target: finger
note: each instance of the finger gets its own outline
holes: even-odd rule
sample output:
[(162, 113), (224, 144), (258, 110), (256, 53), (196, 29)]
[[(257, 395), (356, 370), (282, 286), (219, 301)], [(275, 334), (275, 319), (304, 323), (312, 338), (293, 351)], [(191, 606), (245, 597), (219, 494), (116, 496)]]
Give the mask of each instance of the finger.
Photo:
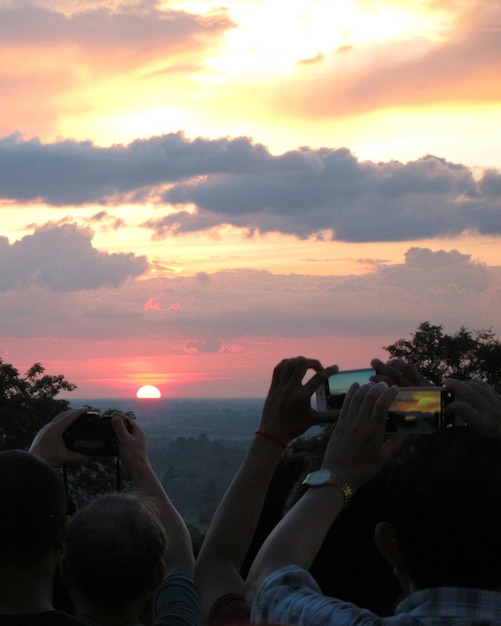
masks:
[(391, 377), (378, 374), (377, 374), (370, 377), (371, 382), (377, 383), (381, 382), (385, 382), (388, 386), (391, 386), (395, 384), (395, 382)]
[(408, 385), (413, 386), (424, 386), (430, 384), (428, 380), (413, 366), (408, 363), (403, 361), (399, 361), (396, 367), (402, 374), (406, 381)]
[(276, 387), (288, 382), (294, 382), (301, 381), (309, 367), (316, 369), (321, 364), (317, 361), (300, 356), (283, 360), (274, 368), (271, 387)]
[(283, 374), (283, 371), (287, 362), (287, 359), (284, 359), (278, 363), (275, 367), (273, 371), (272, 376), (271, 387), (276, 386), (279, 384)]
[(380, 420), (386, 423), (387, 418), (390, 407), (393, 401), (398, 394), (399, 388), (395, 385), (388, 387), (386, 383), (382, 382), (375, 385), (375, 387), (379, 394), (374, 401), (371, 416), (371, 420)]
[[(371, 361), (371, 366), (376, 370), (376, 374), (381, 377), (384, 377), (384, 382), (388, 382), (391, 384), (395, 384), (399, 386), (408, 386), (408, 382), (400, 370), (397, 361), (391, 361), (384, 363), (376, 358)], [(381, 382), (380, 380), (375, 382)]]
[(124, 417), (118, 414), (114, 414), (111, 420), (111, 424), (114, 431), (119, 440), (122, 441), (127, 438), (130, 434), (127, 428)]
[(325, 411), (319, 411), (312, 409), (311, 420), (310, 420), (312, 425), (318, 425), (326, 423), (335, 423), (339, 418), (341, 411), (340, 409), (336, 409)]
[(403, 448), (405, 444), (406, 438), (402, 436), (395, 435), (389, 438), (383, 445), (381, 449), (382, 456), (385, 463), (398, 454)]
[(466, 384), (483, 396), (487, 401), (494, 405), (501, 404), (501, 396), (489, 385), (483, 381), (467, 381)]
[[(360, 408), (359, 410), (360, 416), (371, 421), (375, 421), (380, 420), (385, 422), (389, 406), (393, 398), (393, 394), (397, 391), (390, 393), (390, 400), (385, 394), (389, 388), (385, 382), (378, 383), (369, 383)], [(390, 388), (398, 390), (398, 387), (393, 386)]]
[(449, 379), (445, 381), (445, 387), (454, 393), (454, 396), (460, 400), (465, 401), (481, 412), (484, 411), (488, 411), (492, 405), (486, 398), (484, 393), (474, 386), (467, 382), (460, 381), (453, 379)]
[(365, 395), (367, 386), (362, 387), (356, 382), (350, 386), (348, 390), (342, 406), (338, 424), (344, 424), (345, 422), (349, 422), (353, 413), (357, 414), (362, 403), (364, 395)]
[(314, 392), (317, 391), (324, 381), (328, 379), (331, 376), (337, 373), (339, 369), (337, 365), (333, 365), (316, 371), (316, 372), (303, 386), (305, 393), (309, 396), (313, 395)]
[(482, 421), (479, 413), (472, 405), (465, 401), (458, 400), (454, 401), (447, 405), (445, 412), (448, 415), (455, 415), (469, 424), (473, 425), (478, 424)]
[(68, 451), (67, 460), (68, 463), (83, 464), (85, 464), (89, 462), (90, 457), (83, 454), (71, 451)]
[(306, 358), (301, 356), (294, 359), (289, 360), (285, 367), (285, 372), (292, 381), (297, 382), (301, 382), (304, 376), (309, 369), (313, 369), (315, 372), (319, 372), (324, 369), (319, 360)]
[(58, 425), (62, 431), (69, 426), (75, 421), (82, 415), (86, 413), (89, 409), (83, 408), (79, 409), (72, 409), (64, 412), (58, 415), (50, 422), (47, 424)]

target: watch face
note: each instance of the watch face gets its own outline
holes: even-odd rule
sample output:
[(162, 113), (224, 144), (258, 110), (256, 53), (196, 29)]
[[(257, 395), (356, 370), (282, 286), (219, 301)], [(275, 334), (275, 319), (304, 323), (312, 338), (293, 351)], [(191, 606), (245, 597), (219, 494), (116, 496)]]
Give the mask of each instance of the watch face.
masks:
[(331, 472), (328, 470), (319, 470), (311, 473), (307, 478), (307, 484), (312, 486), (325, 484), (329, 482), (331, 478)]

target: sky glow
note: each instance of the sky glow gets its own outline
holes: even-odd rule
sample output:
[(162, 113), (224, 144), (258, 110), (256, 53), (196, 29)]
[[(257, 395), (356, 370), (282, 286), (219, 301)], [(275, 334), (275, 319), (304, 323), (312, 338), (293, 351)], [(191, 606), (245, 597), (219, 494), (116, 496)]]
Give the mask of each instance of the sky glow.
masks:
[(265, 396), (273, 366), (285, 357), (303, 354), (348, 369), (368, 366), (371, 357), (386, 358), (384, 346), (412, 333), (422, 321), (443, 325), (446, 330), (490, 328), (500, 336), (501, 270), (499, 247), (501, 228), (501, 4), (487, 1), (375, 0), (232, 0), (228, 2), (106, 1), (0, 0), (0, 30), (2, 114), (0, 121), (0, 358), (24, 372), (35, 362), (78, 385), (73, 397), (133, 397), (140, 386), (153, 384), (164, 396)]

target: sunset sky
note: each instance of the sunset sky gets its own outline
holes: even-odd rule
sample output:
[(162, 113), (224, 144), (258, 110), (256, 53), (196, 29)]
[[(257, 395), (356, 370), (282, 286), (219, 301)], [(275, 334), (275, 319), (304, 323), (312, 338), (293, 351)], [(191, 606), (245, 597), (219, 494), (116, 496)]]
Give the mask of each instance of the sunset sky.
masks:
[(156, 385), (164, 396), (265, 396), (274, 365), (283, 358), (302, 354), (345, 369), (368, 366), (371, 357), (387, 358), (383, 346), (410, 335), (425, 320), (446, 330), (490, 328), (501, 337), (501, 3), (497, 0), (267, 0), (190, 1), (118, 0), (0, 0), (0, 209), (0, 358), (24, 373), (34, 362), (78, 385), (74, 397), (133, 397), (141, 385)]

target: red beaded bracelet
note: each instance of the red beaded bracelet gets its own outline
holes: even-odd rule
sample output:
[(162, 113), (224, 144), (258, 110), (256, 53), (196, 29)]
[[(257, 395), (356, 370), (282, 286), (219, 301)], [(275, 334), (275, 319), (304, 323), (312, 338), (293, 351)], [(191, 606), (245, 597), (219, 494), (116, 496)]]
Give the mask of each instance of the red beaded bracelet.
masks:
[(281, 446), (284, 450), (285, 452), (286, 448), (287, 450), (288, 444), (281, 439), (270, 433), (266, 431), (262, 430), (256, 430), (254, 434), (265, 437), (273, 441)]

